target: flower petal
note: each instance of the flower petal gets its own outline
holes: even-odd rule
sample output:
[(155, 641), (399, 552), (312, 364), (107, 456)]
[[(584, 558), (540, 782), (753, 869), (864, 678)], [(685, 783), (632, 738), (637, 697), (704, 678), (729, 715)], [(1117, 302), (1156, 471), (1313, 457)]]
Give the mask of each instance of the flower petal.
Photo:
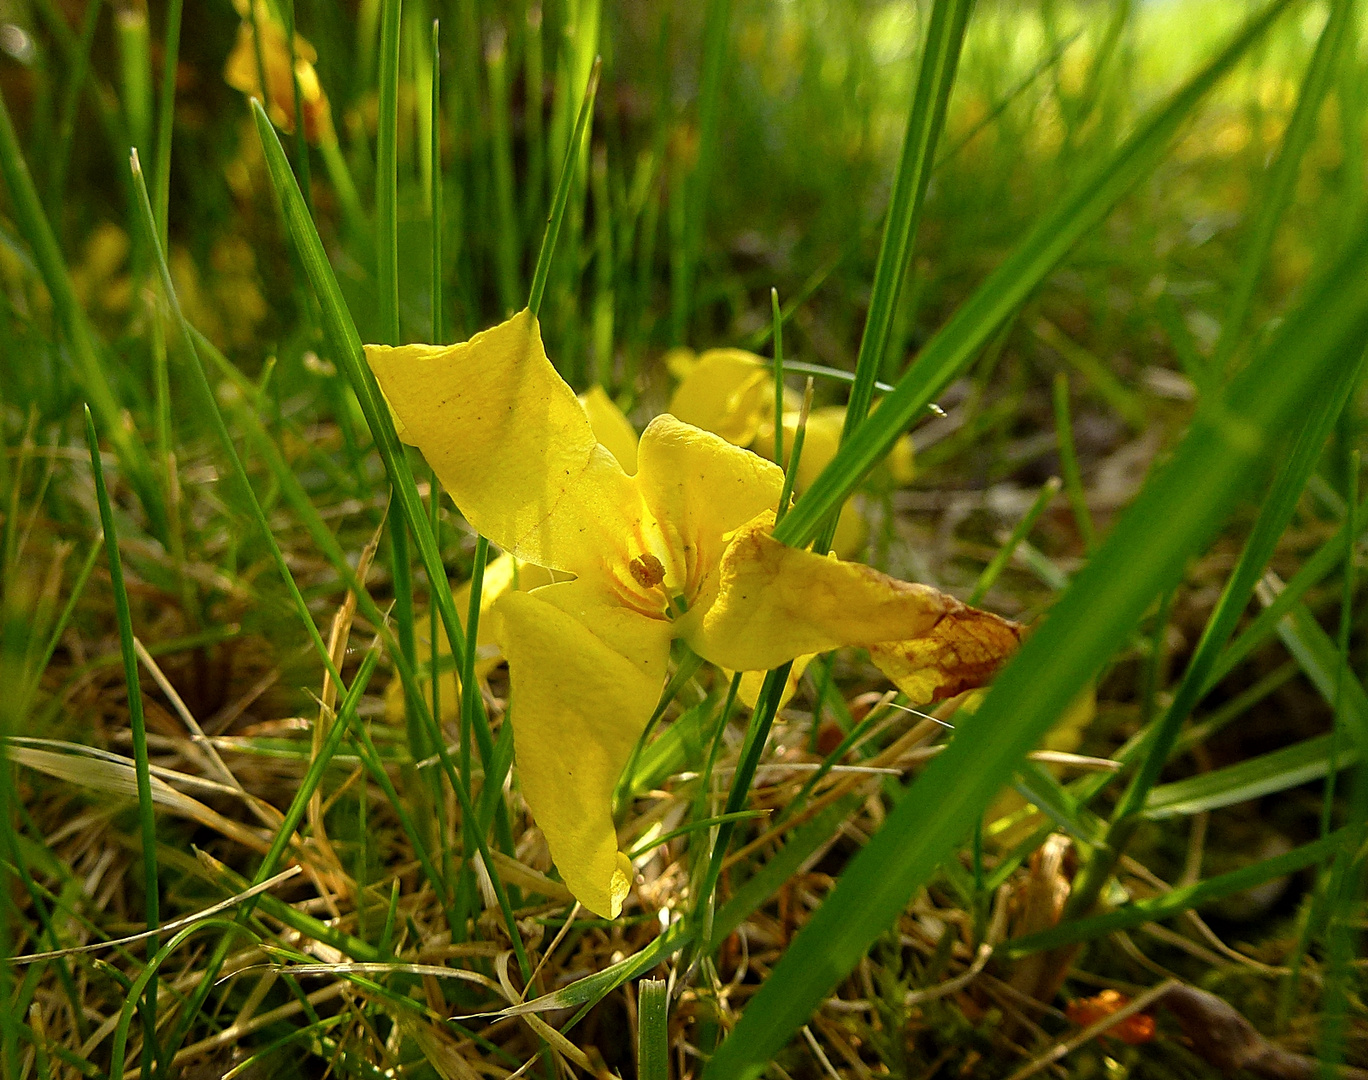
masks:
[(951, 603), (943, 618), (926, 634), (869, 646), (870, 658), (906, 696), (913, 705), (946, 698), (987, 683), (999, 667), (1019, 646), (1024, 629), (1021, 625), (946, 597)]
[[(815, 655), (807, 654), (795, 658), (776, 710), (783, 710), (798, 691), (802, 677)], [(749, 708), (753, 710), (757, 704), (767, 671), (749, 671), (743, 673), (738, 689), (738, 698)]]
[(686, 565), (667, 568), (670, 583), (685, 590), (693, 606), (707, 606), (718, 584), (717, 570), (725, 545), (725, 536), (763, 512), (777, 506), (783, 483), (782, 472), (773, 464), (710, 433), (665, 414), (654, 418), (643, 433), (638, 450), (639, 470), (637, 480), (643, 504), (662, 530), (671, 536), (670, 551), (680, 553)]
[(578, 581), (547, 586), (530, 593), (506, 592), (495, 605), (496, 633), (510, 666), (515, 750), (522, 790), (567, 888), (588, 908), (602, 917), (615, 919), (631, 886), (631, 863), (619, 852), (610, 809), (614, 787), (658, 700), (667, 668), (671, 625), (603, 603), (596, 588)]
[(546, 358), (535, 316), (526, 311), (458, 346), (366, 346), (367, 358), (392, 409), (403, 422), (405, 440), (418, 446), (463, 514), (477, 530), (524, 562), (577, 573), (598, 565), (598, 553), (629, 529), (638, 505), (630, 482), (614, 457), (598, 443), (584, 409)]
[(627, 474), (636, 474), (638, 436), (630, 422), (616, 403), (598, 384), (583, 394), (579, 395), (579, 400), (588, 417), (595, 437), (617, 460)]
[(768, 417), (772, 432), (773, 416), (773, 380), (763, 360), (754, 354), (737, 349), (718, 349), (705, 352), (690, 366), (676, 388), (670, 402), (668, 412), (683, 421), (720, 435), (729, 442), (741, 446), (750, 445), (760, 424)]
[(1004, 619), (972, 608), (928, 586), (898, 581), (861, 564), (845, 562), (780, 544), (767, 534), (767, 514), (738, 531), (723, 556), (719, 594), (686, 639), (696, 652), (720, 666), (744, 670), (769, 668), (800, 655), (846, 646), (866, 646), (884, 671), (908, 694), (924, 701), (982, 683), (1016, 646), (1021, 629)]

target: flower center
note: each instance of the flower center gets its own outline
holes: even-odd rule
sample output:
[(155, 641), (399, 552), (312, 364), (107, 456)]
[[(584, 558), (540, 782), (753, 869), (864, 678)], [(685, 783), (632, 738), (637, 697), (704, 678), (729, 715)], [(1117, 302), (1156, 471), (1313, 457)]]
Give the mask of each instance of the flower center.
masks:
[(634, 580), (644, 588), (653, 588), (663, 582), (665, 577), (664, 566), (656, 556), (650, 553), (644, 553), (636, 556), (629, 562), (629, 571)]
[(698, 590), (696, 547), (675, 534), (673, 530), (642, 521), (625, 538), (625, 545), (606, 564), (610, 588), (619, 602), (638, 613), (654, 619), (674, 620), (688, 611)]

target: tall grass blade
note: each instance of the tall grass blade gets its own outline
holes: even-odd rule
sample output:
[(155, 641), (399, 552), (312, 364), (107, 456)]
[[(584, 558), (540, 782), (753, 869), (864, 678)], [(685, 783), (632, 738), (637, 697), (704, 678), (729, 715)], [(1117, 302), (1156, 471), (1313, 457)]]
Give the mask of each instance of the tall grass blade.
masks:
[[(295, 0), (281, 0), (280, 6), (284, 21), (290, 74), (290, 90), (292, 97), (296, 166), (306, 200), (312, 205), (312, 189), (307, 128), (303, 91), (300, 81), (298, 66), (295, 11)], [(349, 185), (349, 176), (338, 187), (339, 197), (345, 207), (351, 199), (351, 192), (346, 190)], [(325, 126), (324, 141), (332, 141), (331, 120)]]
[(150, 30), (147, 6), (125, 5), (116, 8), (114, 20), (118, 50), (122, 105), (129, 134), (133, 145), (145, 156), (151, 149), (154, 113)]
[[(130, 611), (112, 509), (105, 481), (93, 415), (87, 406), (84, 412), (86, 436), (109, 569), (125, 679), (137, 786), (139, 827), (142, 852), (145, 921), (150, 932), (159, 926), (159, 882), (156, 845), (156, 819), (152, 794), (141, 686)], [(150, 1033), (155, 1030), (157, 985), (155, 980), (147, 984), (144, 1007)], [(150, 1068), (150, 1042), (144, 1055), (144, 1077)], [(156, 937), (151, 937), (149, 950), (156, 951)]]
[(191, 362), (187, 366), (203, 407), (230, 465), (230, 472), (250, 509), (255, 523), (300, 617), (323, 664), (339, 687), (346, 686), (331, 659), (331, 655), (300, 592), (244, 467), (204, 369), (192, 334), (179, 302), (164, 253), (157, 241), (156, 224), (137, 152), (132, 157), (132, 172), (139, 199), (144, 236), (151, 245), (164, 294), (181, 331), (183, 345)]
[(1074, 440), (1069, 397), (1069, 384), (1067, 375), (1062, 372), (1056, 375), (1053, 386), (1053, 398), (1057, 448), (1064, 485), (1086, 552), (1091, 552), (1096, 544), (1095, 532), (1082, 481)]
[(1302, 491), (1321, 456), (1326, 439), (1359, 380), (1368, 356), (1356, 342), (1354, 360), (1339, 359), (1326, 392), (1310, 404), (1302, 425), (1261, 506), (1258, 519), (1210, 617), (1172, 700), (1148, 739), (1140, 765), (1114, 811), (1106, 842), (1093, 852), (1071, 895), (1067, 911), (1072, 916), (1082, 916), (1090, 910), (1139, 822), (1139, 816), (1169, 757), (1182, 726), (1206, 690), (1211, 671), (1248, 603), (1251, 594), (1278, 541), (1290, 521)]
[[(884, 231), (841, 437), (843, 445), (867, 418), (875, 386), (889, 348), (904, 281), (911, 265), (913, 248), (949, 100), (954, 84), (972, 0), (936, 0), (932, 9)], [(830, 512), (818, 538), (817, 549), (828, 550), (835, 535), (840, 504)]]
[(154, 161), (153, 203), (161, 247), (165, 250), (169, 247), (168, 228), (170, 180), (176, 87), (176, 75), (178, 62), (183, 0), (169, 0), (165, 15), (166, 23), (163, 47), (163, 66), (158, 108), (156, 155)]
[(123, 411), (107, 377), (89, 325), (75, 291), (56, 238), (45, 215), (24, 158), (4, 100), (0, 96), (0, 168), (9, 191), (15, 220), (32, 253), (52, 300), (61, 333), (76, 362), (76, 375), (102, 430), (113, 445), (124, 472), (135, 489), (147, 515), (153, 536), (166, 541), (168, 534), (168, 518), (151, 460), (144, 446), (124, 422)]
[(1328, 16), (1306, 71), (1297, 102), (1277, 156), (1267, 172), (1260, 192), (1251, 201), (1254, 213), (1239, 266), (1237, 278), (1210, 362), (1210, 369), (1219, 379), (1235, 351), (1253, 306), (1256, 290), (1265, 270), (1279, 223), (1290, 202), (1301, 163), (1315, 136), (1322, 103), (1337, 72), (1353, 25), (1353, 0), (1332, 0)]
[[(323, 316), (325, 333), (334, 354), (346, 373), (375, 440), (411, 534), (415, 537), (429, 581), (445, 581), (445, 571), (421, 500), (378, 385), (365, 360), (358, 335), (283, 150), (260, 103), (253, 102), (253, 112), (272, 182), (279, 197), (289, 233), (299, 252)], [(433, 591), (455, 662), (462, 663), (467, 643), (449, 589), (438, 588)], [(531, 971), (506, 892), (496, 874), (491, 880), (524, 977)], [(481, 698), (475, 694), (475, 736), (483, 764), (494, 761), (494, 744)], [(440, 743), (437, 752), (461, 805), (463, 816), (476, 820), (466, 777), (457, 775)], [(475, 837), (487, 866), (493, 866), (482, 836)]]
[(495, 202), (495, 244), (496, 280), (502, 313), (506, 316), (516, 311), (522, 293), (518, 280), (519, 226), (515, 209), (513, 152), (511, 134), (507, 37), (500, 28), (491, 37), (485, 49), (491, 117), (490, 149)]
[(1061, 489), (1062, 483), (1058, 477), (1051, 477), (1043, 486), (1028, 511), (1013, 528), (1008, 538), (983, 571), (975, 585), (968, 601), (971, 606), (977, 606), (1008, 564), (1016, 550), (1027, 537), (1035, 524)]
[(665, 980), (643, 979), (638, 983), (638, 1080), (669, 1080), (668, 1037), (669, 1020), (668, 1016), (669, 1006), (668, 984)]
[[(445, 581), (445, 570), (426, 513), (384, 400), (364, 358), (360, 339), (280, 143), (263, 109), (256, 105), (253, 113), (271, 180), (280, 199), (287, 229), (297, 248), (322, 313), (324, 329), (332, 356), (342, 366), (372, 433), (411, 535), (415, 538), (424, 569), (430, 581)], [(435, 589), (434, 596), (454, 659), (459, 663), (467, 646), (451, 592), (446, 589)], [(494, 744), (482, 706), (477, 709), (476, 736), (483, 760), (487, 760)]]
[(527, 306), (534, 315), (538, 313), (545, 293), (546, 283), (569, 198), (580, 148), (586, 144), (595, 99), (601, 75), (602, 59), (596, 59), (590, 72), (572, 136), (567, 146), (548, 221), (535, 268)]
[[(445, 341), (444, 313), (445, 308), (443, 245), (445, 227), (443, 197), (443, 176), (441, 142), (440, 23), (434, 18), (431, 28), (431, 87), (429, 144), (431, 157), (429, 169), (430, 186), (428, 203), (431, 216), (431, 342), (437, 344)], [(435, 486), (433, 491), (434, 507), (437, 496)]]
[[(398, 107), (402, 0), (385, 0), (381, 10), (375, 215), (377, 263), (377, 286), (380, 304), (380, 324), (383, 343), (396, 346), (403, 343), (400, 316), (398, 254)], [(412, 575), (408, 533), (403, 515), (391, 514), (388, 518), (390, 568), (394, 592), (394, 618), (399, 646), (405, 663), (412, 669), (417, 661)], [(418, 706), (409, 690), (405, 692), (410, 742), (416, 752), (423, 748), (424, 740), (418, 717)]]
[(849, 438), (813, 484), (806, 490), (775, 535), (786, 544), (801, 546), (817, 537), (825, 519), (836, 512), (867, 472), (882, 458), (903, 431), (970, 362), (1012, 312), (1037, 287), (1077, 241), (1162, 160), (1170, 141), (1204, 95), (1257, 43), (1288, 6), (1291, 0), (1275, 0), (1245, 24), (1221, 52), (1162, 104), (1155, 108), (1117, 151), (1086, 172), (1053, 209), (1044, 215), (1009, 255), (925, 347), (895, 388)]
[[(3, 835), (5, 860), (0, 865), (0, 956), (10, 958), (18, 952), (17, 944), (24, 924), (11, 874), (17, 877), (25, 873), (23, 859), (13, 858), (18, 849), (15, 821), (16, 800), (13, 780), (14, 768), (7, 758), (0, 761), (0, 831)], [(24, 677), (24, 658), (28, 633), (26, 605), (18, 600), (16, 589), (8, 584), (0, 601), (0, 675), (6, 686), (20, 685)], [(15, 991), (15, 967), (8, 962), (0, 964), (0, 1066), (7, 1076), (20, 1076), (19, 1037), (21, 1011)], [(7, 740), (19, 731), (24, 714), (14, 693), (0, 695), (0, 738)]]
[(1003, 946), (1000, 955), (1010, 959), (1100, 937), (1178, 915), (1212, 901), (1244, 891), (1315, 864), (1336, 848), (1335, 840), (1343, 843), (1343, 836), (1333, 834), (1290, 851), (1193, 885), (1175, 889), (1153, 898), (1134, 902), (1107, 913), (1061, 924), (1048, 930), (1015, 938)]
[(1359, 226), (1337, 264), (1315, 284), (1269, 344), (1232, 383), (1216, 406), (1200, 413), (1169, 464), (1147, 482), (1135, 502), (998, 679), (978, 711), (961, 722), (950, 745), (905, 792), (882, 827), (843, 872), (834, 891), (799, 934), (706, 1069), (705, 1078), (754, 1077), (889, 924), (959, 842), (1028, 751), (1133, 630), (1154, 598), (1177, 582), (1186, 560), (1199, 551), (1241, 496), (1283, 432), (1298, 430), (1308, 402), (1333, 384), (1337, 363), (1368, 334), (1368, 226)]
[(1303, 740), (1290, 746), (1241, 761), (1229, 766), (1150, 788), (1142, 813), (1146, 820), (1159, 820), (1179, 816), (1186, 816), (1245, 802), (1327, 777), (1333, 770), (1352, 766), (1361, 756), (1356, 746), (1342, 747), (1332, 753), (1331, 737), (1327, 735)]
[(397, 212), (397, 159), (400, 33), (402, 14), (402, 0), (384, 0), (382, 5), (379, 56), (379, 78), (375, 208), (377, 289), (380, 308), (380, 326), (383, 344), (401, 345), (398, 261)]
[(951, 91), (954, 85), (972, 0), (935, 0), (931, 13), (881, 245), (867, 315), (857, 358), (855, 381), (850, 393), (843, 434), (847, 439), (867, 417), (882, 359), (886, 354), (899, 296), (909, 268), (924, 201)]

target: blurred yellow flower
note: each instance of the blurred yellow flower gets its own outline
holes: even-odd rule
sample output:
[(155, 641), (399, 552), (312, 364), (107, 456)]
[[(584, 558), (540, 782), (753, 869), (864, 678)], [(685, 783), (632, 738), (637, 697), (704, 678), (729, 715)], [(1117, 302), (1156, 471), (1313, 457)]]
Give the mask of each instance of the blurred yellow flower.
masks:
[(545, 357), (536, 317), (526, 311), (458, 346), (366, 346), (367, 359), (402, 426), (404, 439), (418, 447), (471, 525), (517, 559), (575, 576), (528, 591), (506, 591), (491, 604), (490, 627), (510, 666), (515, 750), (522, 790), (568, 888), (591, 912), (616, 918), (632, 884), (632, 864), (618, 848), (610, 809), (613, 789), (659, 698), (675, 638), (717, 666), (745, 672), (772, 668), (801, 655), (847, 646), (867, 647), (873, 660), (916, 704), (982, 684), (1018, 643), (1020, 627), (922, 585), (896, 581), (865, 566), (784, 546), (769, 535), (783, 477), (776, 465), (668, 414), (654, 418), (637, 445), (637, 472), (629, 474), (595, 434), (587, 412)]
[[(262, 98), (262, 75), (264, 70), (270, 119), (282, 130), (293, 133), (296, 122), (294, 80), (291, 76), (290, 50), (285, 30), (264, 0), (233, 0), (241, 19), (236, 42), (226, 62), (224, 78), (229, 85), (247, 95)], [(335, 139), (329, 103), (314, 68), (317, 52), (306, 39), (297, 33), (294, 38), (294, 78), (298, 80), (306, 138), (314, 145)], [(260, 39), (260, 57), (257, 46), (258, 32)]]
[[(690, 350), (674, 349), (666, 356), (666, 365), (678, 381), (668, 411), (681, 420), (717, 434), (737, 446), (746, 447), (771, 460), (774, 456), (774, 383), (771, 363), (753, 353), (731, 348), (709, 350), (695, 357)], [(809, 415), (803, 451), (793, 489), (798, 493), (805, 491), (837, 453), (846, 412), (841, 405), (813, 409)], [(850, 501), (842, 510), (832, 548), (840, 557), (852, 557), (864, 544), (864, 523)], [(914, 474), (912, 441), (906, 434), (896, 442), (885, 461), (891, 477), (899, 486), (909, 484)], [(783, 454), (787, 457), (794, 443), (801, 403), (797, 396), (786, 389), (783, 412)]]

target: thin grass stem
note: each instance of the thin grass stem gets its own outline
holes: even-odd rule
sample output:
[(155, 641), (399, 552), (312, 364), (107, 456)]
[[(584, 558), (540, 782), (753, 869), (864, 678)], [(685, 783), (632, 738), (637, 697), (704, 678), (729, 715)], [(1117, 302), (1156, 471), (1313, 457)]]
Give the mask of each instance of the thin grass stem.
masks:
[[(869, 414), (876, 379), (888, 349), (902, 286), (909, 271), (922, 208), (956, 74), (972, 0), (935, 0), (931, 13), (881, 245), (841, 438), (844, 444)], [(829, 550), (836, 530), (839, 510), (835, 508), (822, 526), (816, 547), (823, 552)]]
[(813, 379), (810, 375), (806, 382), (805, 390), (792, 445), (788, 458), (778, 506), (776, 512), (776, 527), (782, 520), (789, 507), (799, 469), (813, 397), (814, 385)]
[(495, 203), (495, 245), (496, 279), (502, 312), (506, 316), (516, 311), (521, 289), (518, 279), (519, 232), (514, 193), (514, 172), (510, 114), (507, 35), (499, 27), (489, 37), (484, 52), (488, 81), (491, 123), (490, 151)]
[(1327, 18), (1302, 81), (1296, 106), (1279, 148), (1279, 152), (1263, 178), (1262, 189), (1250, 202), (1254, 214), (1239, 264), (1239, 273), (1207, 371), (1217, 380), (1226, 372), (1253, 309), (1256, 291), (1266, 267), (1277, 229), (1292, 199), (1295, 184), (1304, 156), (1314, 139), (1321, 105), (1340, 65), (1340, 57), (1351, 37), (1353, 3), (1349, 0), (1332, 0)]
[(1082, 481), (1073, 435), (1070, 410), (1068, 377), (1062, 372), (1057, 374), (1053, 383), (1053, 401), (1056, 430), (1056, 441), (1065, 488), (1086, 552), (1090, 554), (1096, 545), (1096, 536)]
[(1062, 483), (1058, 477), (1050, 477), (1042, 487), (1027, 512), (1014, 526), (1007, 540), (989, 562), (977, 581), (968, 601), (971, 606), (977, 606), (1001, 574), (1022, 542), (1026, 540), (1037, 521), (1061, 489)]
[[(782, 329), (782, 321), (777, 288), (772, 287), (770, 291), (772, 314), (772, 326), (774, 382), (774, 451), (773, 460), (778, 463), (784, 459), (783, 422), (784, 400), (784, 363)], [(785, 500), (781, 499), (781, 510), (787, 505)]]
[(600, 81), (602, 65), (601, 58), (596, 58), (591, 70), (572, 136), (569, 142), (556, 189), (551, 211), (534, 272), (527, 307), (534, 315), (538, 313), (544, 296), (548, 275), (565, 212), (574, 176), (577, 151), (587, 140), (594, 102)]
[(1086, 231), (1099, 222), (1123, 195), (1157, 166), (1174, 135), (1202, 97), (1260, 40), (1288, 6), (1288, 0), (1274, 0), (1248, 20), (1219, 53), (1167, 99), (1141, 120), (1130, 137), (1113, 153), (1085, 171), (1053, 208), (1042, 216), (1011, 253), (924, 347), (895, 387), (864, 425), (844, 440), (838, 453), (804, 493), (775, 536), (780, 541), (797, 547), (819, 537), (847, 497), (906, 429), (963, 369)]
[[(159, 881), (156, 844), (156, 818), (152, 793), (140, 678), (130, 610), (112, 508), (106, 486), (93, 414), (88, 407), (84, 411), (86, 436), (110, 575), (126, 685), (138, 802), (139, 833), (142, 852), (145, 921), (150, 932), (159, 926)], [(157, 982), (153, 980), (147, 984), (145, 1002), (150, 1031), (155, 1030)], [(144, 1075), (150, 1070), (150, 1058), (144, 1056)], [(148, 949), (155, 951), (157, 938), (151, 937)]]
[[(435, 345), (445, 342), (444, 314), (445, 310), (443, 244), (445, 223), (443, 209), (443, 176), (441, 147), (440, 78), (440, 22), (434, 18), (431, 29), (431, 71), (430, 132), (429, 141), (431, 156), (429, 171), (430, 185), (428, 201), (431, 217), (431, 340)], [(435, 535), (436, 523), (434, 511), (433, 529)]]
[(163, 49), (163, 67), (159, 99), (156, 137), (155, 172), (153, 183), (154, 208), (159, 240), (164, 251), (169, 248), (169, 199), (178, 58), (183, 7), (183, 0), (168, 0), (165, 17), (166, 21)]
[(75, 357), (77, 378), (102, 430), (113, 445), (123, 469), (138, 494), (154, 536), (165, 541), (168, 535), (168, 518), (156, 476), (146, 449), (123, 422), (123, 407), (113, 391), (51, 225), (46, 218), (4, 102), (0, 96), (0, 168), (10, 193), (13, 216), (32, 252), (49, 293), (67, 347)]

